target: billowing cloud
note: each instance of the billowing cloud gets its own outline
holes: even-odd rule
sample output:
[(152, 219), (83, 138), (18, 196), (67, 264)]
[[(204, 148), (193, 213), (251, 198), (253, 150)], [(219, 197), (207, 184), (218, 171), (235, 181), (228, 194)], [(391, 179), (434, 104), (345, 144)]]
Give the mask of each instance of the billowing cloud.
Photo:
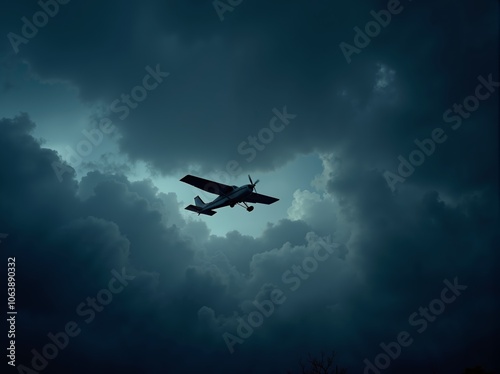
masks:
[[(413, 138), (426, 137), (432, 128), (442, 124), (444, 110), (473, 92), (477, 77), (495, 73), (497, 64), (493, 53), (497, 39), (495, 3), (483, 4), (483, 13), (467, 3), (460, 6), (448, 1), (434, 7), (421, 4), (401, 4), (402, 11), (393, 15), (389, 24), (347, 63), (338, 44), (355, 42), (354, 26), (362, 28), (374, 17), (369, 12), (387, 9), (387, 3), (367, 2), (354, 10), (342, 3), (315, 5), (279, 3), (242, 4), (221, 23), (210, 2), (191, 1), (182, 6), (169, 3), (148, 2), (125, 8), (120, 3), (72, 2), (60, 7), (59, 13), (14, 55), (7, 37), (2, 48), (3, 52), (28, 61), (39, 78), (70, 81), (78, 87), (82, 98), (93, 103), (99, 99), (107, 109), (114, 103), (111, 116), (121, 135), (120, 148), (133, 159), (145, 160), (164, 172), (173, 172), (189, 165), (198, 165), (204, 169), (226, 170), (228, 161), (235, 160), (245, 170), (274, 168), (293, 158), (294, 153), (343, 147), (355, 152), (360, 161), (394, 169), (398, 153), (405, 155), (413, 149)], [(439, 177), (438, 171), (446, 165), (454, 177), (459, 177), (460, 171), (450, 167), (451, 155), (460, 149), (473, 147), (495, 139), (489, 127), (477, 131), (480, 114), (468, 120), (458, 139), (447, 142), (448, 152), (438, 150), (433, 158), (433, 168), (425, 167), (419, 172)], [(240, 145), (250, 136), (257, 136), (274, 116), (272, 108), (282, 111), (284, 106), (297, 117), (268, 144), (258, 140), (256, 146)], [(2, 31), (21, 33), (21, 16), (30, 18), (39, 8), (22, 2), (11, 7), (8, 17), (2, 21)], [(155, 86), (144, 100), (127, 99), (135, 88), (144, 85), (143, 78), (152, 70), (171, 73), (158, 83), (153, 79), (146, 84)], [(481, 113), (493, 112), (495, 101), (481, 103)], [(431, 24), (425, 29), (413, 19), (428, 19)], [(260, 155), (248, 163), (250, 147)], [(452, 19), (461, 23), (458, 30)], [(304, 27), (297, 28), (298, 19)]]
[[(92, 112), (86, 127), (89, 145), (106, 128), (100, 117), (110, 117), (115, 127), (104, 145), (93, 145), (101, 157), (82, 157), (83, 164), (68, 166), (57, 152), (35, 137), (36, 126), (27, 113), (0, 119), (0, 155), (4, 163), (0, 195), (1, 252), (16, 259), (16, 364), (20, 373), (97, 373), (113, 371), (128, 373), (169, 371), (177, 373), (212, 372), (272, 373), (298, 369), (298, 357), (334, 349), (340, 366), (359, 373), (368, 365), (384, 366), (384, 346), (406, 334), (406, 343), (384, 373), (457, 372), (476, 364), (499, 371), (494, 342), (498, 340), (498, 202), (498, 54), (497, 2), (475, 5), (445, 1), (438, 4), (400, 3), (401, 10), (363, 47), (357, 30), (365, 30), (374, 13), (387, 15), (387, 2), (367, 1), (354, 7), (343, 3), (306, 4), (242, 2), (220, 19), (211, 1), (161, 2), (151, 0), (125, 7), (119, 2), (47, 2), (42, 4), (59, 4), (47, 23), (14, 50), (9, 32), (23, 35), (23, 23), (32, 19), (42, 5), (21, 1), (0, 14), (2, 80), (6, 81), (0, 100), (21, 87), (15, 71), (22, 62), (29, 66), (27, 91), (39, 84), (68, 84), (78, 89), (80, 103)], [(286, 196), (279, 190), (280, 203), (290, 202), (281, 219), (269, 223), (259, 236), (245, 235), (228, 225), (224, 237), (212, 234), (210, 219), (185, 217), (178, 192), (159, 187), (154, 178), (131, 178), (139, 159), (152, 174), (176, 176), (193, 172), (228, 171), (228, 162), (234, 160), (242, 173), (277, 169), (303, 154), (318, 154), (322, 171)], [(343, 41), (358, 48), (347, 60), (339, 46)], [(57, 357), (48, 358), (53, 336), (58, 336)], [(17, 103), (28, 112), (33, 104), (28, 99)], [(54, 102), (53, 113), (65, 110)], [(307, 172), (296, 168), (297, 180)], [(53, 165), (64, 171), (59, 179)], [(67, 124), (74, 132), (78, 121)]]

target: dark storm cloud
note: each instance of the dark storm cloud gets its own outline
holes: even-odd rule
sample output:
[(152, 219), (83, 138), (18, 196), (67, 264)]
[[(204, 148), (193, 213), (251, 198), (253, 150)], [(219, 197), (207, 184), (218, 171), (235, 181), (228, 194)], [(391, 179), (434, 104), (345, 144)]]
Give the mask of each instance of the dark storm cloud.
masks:
[[(126, 310), (142, 309), (136, 303), (162, 302), (159, 294), (167, 291), (192, 255), (192, 251), (174, 229), (168, 229), (160, 224), (161, 216), (159, 212), (149, 209), (147, 200), (134, 192), (130, 183), (125, 178), (93, 178), (101, 181), (96, 183), (94, 194), (83, 201), (77, 196), (77, 183), (71, 178), (66, 178), (62, 184), (53, 179), (51, 163), (59, 158), (54, 151), (42, 148), (28, 133), (35, 127), (25, 115), (11, 120), (5, 119), (1, 120), (2, 159), (11, 159), (6, 168), (7, 178), (2, 184), (2, 196), (10, 197), (2, 200), (2, 225), (12, 238), (9, 243), (17, 261), (17, 292), (24, 295), (18, 303), (19, 310), (30, 319), (18, 322), (18, 331), (23, 338), (18, 338), (18, 360), (25, 364), (31, 362), (30, 349), (35, 348), (41, 349), (48, 342), (47, 337), (48, 332), (62, 331), (66, 322), (81, 319), (75, 308), (108, 284), (114, 270), (136, 275), (137, 279), (127, 292), (142, 294), (141, 301), (133, 300)], [(112, 321), (127, 320), (132, 317), (116, 302), (108, 307), (110, 314), (90, 326), (89, 332), (82, 334), (83, 338), (70, 346), (90, 349), (98, 335), (106, 339), (111, 332), (103, 332), (102, 328)], [(57, 372), (69, 364), (72, 359), (67, 356), (50, 365), (50, 372)], [(71, 372), (85, 372), (89, 370), (83, 365), (80, 369), (72, 367)], [(164, 283), (170, 283), (157, 294), (154, 290)], [(141, 220), (145, 224), (141, 229), (135, 229)], [(133, 322), (126, 325), (134, 330)], [(115, 343), (116, 357), (120, 355)], [(91, 181), (87, 181), (82, 185), (91, 185)], [(173, 271), (174, 263), (178, 272)], [(94, 335), (90, 340), (88, 334)]]
[[(0, 121), (0, 155), (6, 161), (0, 192), (0, 230), (10, 235), (3, 243), (18, 259), (19, 315), (18, 361), (29, 364), (30, 349), (46, 345), (48, 331), (60, 331), (71, 319), (83, 320), (74, 312), (77, 305), (107, 285), (114, 269), (125, 270), (137, 277), (82, 331), (46, 370), (52, 372), (164, 371), (186, 373), (201, 371), (264, 373), (296, 369), (296, 357), (335, 348), (341, 363), (353, 372), (362, 372), (365, 358), (372, 362), (381, 351), (379, 343), (394, 341), (400, 331), (409, 331), (414, 340), (391, 365), (387, 372), (457, 372), (479, 363), (498, 370), (493, 343), (498, 340), (498, 277), (494, 271), (498, 260), (497, 91), (454, 132), (442, 118), (445, 111), (474, 93), (480, 75), (498, 80), (496, 3), (464, 4), (444, 0), (438, 4), (404, 3), (404, 10), (348, 64), (338, 43), (353, 43), (355, 25), (362, 28), (371, 19), (370, 11), (387, 8), (385, 0), (360, 4), (332, 3), (243, 2), (221, 23), (210, 1), (199, 1), (129, 4), (72, 1), (60, 8), (60, 13), (15, 55), (6, 38), (0, 49), (12, 59), (26, 59), (41, 79), (69, 80), (79, 88), (82, 99), (91, 103), (101, 99), (106, 106), (142, 81), (145, 66), (159, 64), (172, 74), (121, 122), (113, 117), (122, 136), (121, 147), (133, 159), (145, 160), (162, 172), (186, 171), (189, 165), (222, 170), (232, 158), (248, 169), (273, 169), (298, 154), (318, 150), (332, 153), (338, 158), (325, 158), (323, 178), (316, 197), (298, 192), (293, 203), (302, 220), (281, 220), (256, 239), (233, 230), (224, 237), (211, 236), (205, 223), (183, 220), (175, 193), (161, 193), (150, 181), (130, 182), (126, 176), (94, 171), (78, 182), (70, 171), (59, 184), (51, 165), (59, 159), (53, 150), (41, 148), (29, 133), (35, 128), (26, 115)], [(443, 127), (450, 137), (393, 193), (382, 175), (385, 169), (396, 171), (400, 154), (406, 158), (415, 147), (414, 139), (429, 138), (434, 128)], [(292, 291), (282, 277), (345, 225), (350, 233), (341, 256), (331, 256)], [(222, 337), (225, 331), (237, 335), (238, 317), (244, 318), (277, 287), (285, 291), (286, 299), (231, 355)], [(240, 143), (269, 125), (274, 109), (284, 107), (297, 116), (250, 164), (236, 149)], [(445, 279), (453, 280), (468, 287), (421, 335), (407, 319), (440, 295)], [(21, 29), (20, 17), (32, 15), (38, 8), (33, 3), (18, 2), (0, 16), (2, 34)], [(340, 171), (334, 164), (342, 160)]]
[[(182, 221), (183, 232), (175, 226), (164, 226), (161, 218), (168, 219), (168, 209), (178, 215), (178, 204), (174, 196), (160, 193), (150, 181), (130, 182), (124, 176), (90, 173), (78, 183), (68, 174), (61, 184), (53, 175), (51, 164), (59, 158), (53, 150), (43, 148), (30, 134), (36, 126), (24, 115), (11, 119), (4, 119), (0, 122), (2, 159), (10, 159), (5, 171), (9, 177), (1, 184), (2, 202), (2, 228), (9, 233), (8, 250), (16, 256), (17, 270), (18, 319), (16, 347), (18, 364), (32, 365), (33, 349), (40, 353), (49, 342), (48, 334), (63, 331), (69, 322), (76, 322), (81, 330), (46, 368), (46, 372), (70, 371), (75, 373), (102, 370), (112, 366), (124, 371), (157, 370), (167, 367), (177, 372), (192, 372), (198, 364), (189, 359), (193, 355), (205, 359), (201, 365), (218, 366), (221, 360), (226, 360), (226, 348), (219, 334), (206, 329), (201, 311), (210, 308), (229, 314), (261, 288), (259, 282), (266, 280), (263, 274), (252, 281), (247, 281), (248, 272), (242, 273), (237, 270), (238, 262), (244, 269), (255, 268), (250, 257), (244, 255), (242, 260), (224, 258), (224, 248), (240, 248), (243, 252), (264, 253), (269, 249), (282, 246), (287, 241), (300, 242), (300, 236), (308, 231), (307, 225), (286, 221), (268, 228), (259, 242), (249, 239), (238, 243), (238, 234), (230, 235), (216, 248), (222, 257), (213, 259), (214, 237), (207, 243), (192, 239), (204, 228)], [(135, 278), (87, 323), (91, 308), (86, 303), (108, 285), (115, 271)], [(96, 352), (91, 364), (82, 362), (78, 352)], [(227, 361), (233, 369), (241, 364), (241, 358), (232, 358)], [(295, 227), (296, 238), (284, 234)], [(244, 361), (251, 360), (252, 353), (244, 354)], [(106, 355), (99, 355), (99, 350), (105, 347)]]
[[(365, 2), (354, 9), (344, 3), (302, 4), (252, 2), (239, 5), (226, 21), (220, 22), (210, 2), (191, 1), (182, 3), (150, 1), (125, 7), (116, 2), (69, 2), (17, 55), (29, 61), (35, 72), (45, 79), (67, 79), (79, 87), (82, 97), (90, 101), (102, 99), (107, 106), (123, 93), (129, 93), (141, 78), (144, 66), (158, 63), (172, 75), (123, 121), (116, 120), (122, 134), (121, 147), (134, 159), (144, 159), (165, 173), (194, 163), (208, 169), (225, 170), (227, 162), (234, 159), (245, 169), (272, 168), (292, 158), (296, 151), (304, 153), (317, 149), (330, 150), (341, 145), (351, 148), (364, 162), (375, 161), (387, 168), (394, 166), (397, 155), (411, 149), (413, 138), (427, 135), (427, 131), (440, 123), (443, 111), (453, 103), (469, 94), (478, 75), (493, 73), (498, 65), (495, 51), (497, 40), (494, 14), (497, 4), (490, 2), (477, 6), (446, 1), (438, 4), (403, 3), (404, 11), (393, 16), (388, 26), (348, 65), (339, 47), (340, 42), (354, 43), (354, 26), (364, 27), (372, 18), (370, 11), (387, 9), (387, 2)], [(298, 118), (282, 132), (249, 164), (246, 160), (250, 156), (238, 152), (238, 145), (268, 125), (275, 107), (281, 110), (284, 105)], [(377, 63), (395, 71), (393, 100), (373, 91), (380, 67)], [(20, 16), (32, 14), (38, 8), (18, 5), (12, 8), (1, 30), (17, 30), (21, 28)], [(493, 139), (491, 130), (483, 129), (472, 138), (463, 131), (461, 135), (473, 145)], [(449, 164), (449, 155), (432, 162), (438, 169)], [(482, 104), (481, 112), (493, 111), (494, 102)], [(456, 140), (448, 155), (461, 147)], [(434, 169), (428, 168), (427, 173), (438, 176)], [(11, 49), (7, 39), (3, 51)], [(471, 128), (479, 118), (469, 120)], [(460, 171), (449, 171), (454, 177)]]
[[(28, 133), (35, 127), (26, 116), (1, 121), (2, 157), (10, 159), (6, 175), (10, 176), (2, 186), (2, 195), (12, 199), (2, 201), (2, 225), (9, 234), (9, 250), (15, 253), (19, 268), (17, 292), (26, 300), (18, 307), (29, 320), (19, 320), (18, 361), (29, 365), (32, 347), (40, 350), (48, 342), (47, 333), (61, 331), (67, 322), (78, 320), (82, 331), (57, 358), (49, 363), (51, 372), (70, 370), (76, 373), (91, 370), (81, 357), (82, 352), (89, 352), (102, 372), (113, 365), (125, 372), (166, 369), (187, 373), (208, 367), (220, 372), (239, 370), (262, 373), (296, 367), (294, 357), (332, 347), (337, 350), (343, 364), (359, 372), (365, 358), (372, 360), (380, 353), (379, 343), (393, 340), (401, 330), (411, 331), (415, 341), (392, 366), (390, 370), (410, 372), (413, 367), (430, 368), (420, 357), (432, 355), (438, 367), (455, 370), (478, 363), (493, 365), (489, 340), (499, 332), (496, 317), (483, 310), (498, 310), (498, 303), (490, 296), (498, 292), (493, 268), (499, 256), (493, 251), (497, 246), (495, 199), (488, 191), (465, 197), (456, 207), (441, 201), (438, 192), (419, 192), (417, 197), (394, 196), (380, 174), (344, 165), (326, 185), (344, 211), (339, 217), (351, 223), (352, 234), (346, 249), (322, 263), (302, 281), (291, 273), (295, 266), (304, 266), (304, 258), (313, 255), (323, 241), (306, 222), (283, 221), (269, 227), (260, 238), (245, 237), (235, 231), (223, 238), (189, 239), (201, 230), (185, 222), (178, 228), (161, 225), (165, 211), (179, 209), (175, 199), (164, 197), (149, 181), (129, 182), (125, 176), (90, 173), (78, 184), (68, 177), (61, 184), (52, 174), (51, 163), (58, 157), (53, 151), (41, 148)], [(420, 336), (408, 321), (410, 315), (433, 300), (443, 287), (443, 280), (457, 278), (469, 288)], [(227, 332), (237, 336), (238, 323), (255, 310), (255, 304), (266, 301), (275, 287), (284, 292), (286, 299), (263, 323), (230, 354), (222, 335)], [(76, 307), (107, 285), (114, 269), (136, 277), (91, 323), (85, 324)], [(108, 352), (101, 356), (97, 353), (101, 346)], [(266, 359), (266, 353), (273, 352), (273, 361)], [(438, 336), (440, 345), (430, 349)], [(464, 352), (458, 361), (455, 352)], [(461, 327), (451, 332), (449, 325)]]

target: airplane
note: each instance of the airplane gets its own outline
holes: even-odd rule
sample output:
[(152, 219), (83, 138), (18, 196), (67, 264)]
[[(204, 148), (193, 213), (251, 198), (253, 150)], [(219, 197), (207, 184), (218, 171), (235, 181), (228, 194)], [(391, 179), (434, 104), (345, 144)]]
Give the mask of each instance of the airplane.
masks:
[(209, 203), (204, 203), (199, 196), (194, 197), (195, 205), (188, 205), (185, 209), (201, 214), (212, 216), (217, 213), (214, 209), (229, 206), (232, 208), (236, 205), (245, 207), (248, 212), (253, 211), (254, 207), (246, 204), (251, 203), (272, 204), (280, 199), (256, 193), (255, 187), (259, 180), (254, 183), (249, 174), (248, 176), (250, 183), (239, 187), (235, 186), (230, 186), (191, 175), (187, 175), (179, 180), (205, 191), (219, 195), (219, 196)]

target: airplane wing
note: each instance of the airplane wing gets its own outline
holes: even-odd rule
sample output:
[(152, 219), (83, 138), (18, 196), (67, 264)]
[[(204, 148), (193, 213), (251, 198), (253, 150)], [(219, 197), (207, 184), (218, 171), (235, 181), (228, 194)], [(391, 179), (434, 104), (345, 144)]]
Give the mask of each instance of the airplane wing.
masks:
[(191, 175), (187, 175), (179, 180), (194, 186), (207, 192), (213, 193), (219, 195), (224, 195), (230, 193), (233, 189), (233, 187), (220, 183), (212, 181)]
[(273, 203), (279, 200), (279, 199), (272, 197), (253, 192), (245, 198), (245, 202), (266, 204), (268, 205)]

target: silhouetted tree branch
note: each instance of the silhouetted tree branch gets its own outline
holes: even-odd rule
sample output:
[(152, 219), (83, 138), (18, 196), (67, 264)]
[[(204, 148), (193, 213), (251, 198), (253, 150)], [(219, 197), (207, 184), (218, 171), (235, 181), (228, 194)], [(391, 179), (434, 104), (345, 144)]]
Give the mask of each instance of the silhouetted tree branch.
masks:
[[(325, 354), (323, 351), (318, 359), (309, 354), (306, 363), (301, 360), (299, 364), (301, 368), (301, 374), (346, 374), (347, 370), (334, 365), (335, 352), (333, 351), (329, 354)], [(288, 370), (288, 374), (292, 374), (292, 372)]]

